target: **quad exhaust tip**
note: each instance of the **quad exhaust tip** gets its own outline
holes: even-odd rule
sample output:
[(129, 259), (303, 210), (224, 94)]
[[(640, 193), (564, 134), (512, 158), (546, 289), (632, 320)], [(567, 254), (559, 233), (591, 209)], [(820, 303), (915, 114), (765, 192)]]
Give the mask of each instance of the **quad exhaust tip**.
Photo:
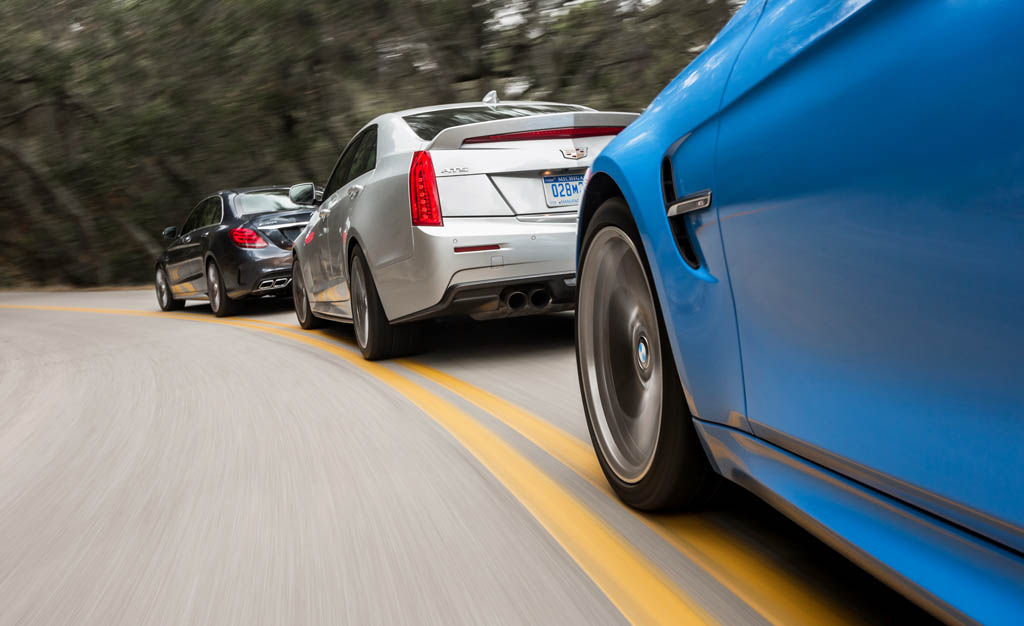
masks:
[(546, 308), (551, 302), (551, 297), (547, 290), (542, 288), (538, 288), (531, 291), (529, 295), (529, 300), (532, 305), (537, 308), (540, 309)]
[(506, 298), (506, 303), (509, 309), (515, 311), (523, 308), (527, 303), (527, 295), (521, 291), (511, 291)]
[(517, 290), (511, 291), (505, 296), (505, 303), (509, 310), (514, 312), (519, 311), (529, 306), (536, 309), (545, 309), (551, 304), (552, 300), (551, 296), (548, 290), (544, 288), (535, 288), (527, 292)]
[(286, 278), (268, 279), (261, 280), (258, 284), (257, 289), (259, 291), (286, 287), (291, 281), (291, 277), (284, 277)]

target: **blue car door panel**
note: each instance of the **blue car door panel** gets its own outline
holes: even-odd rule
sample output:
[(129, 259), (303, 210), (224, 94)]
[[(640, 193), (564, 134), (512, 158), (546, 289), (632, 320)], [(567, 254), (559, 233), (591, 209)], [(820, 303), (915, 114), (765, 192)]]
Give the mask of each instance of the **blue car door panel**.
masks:
[(754, 434), (1016, 549), (1024, 551), (1024, 382), (1024, 122), (1019, 103), (1024, 87), (1021, 35), (1024, 31), (1024, 4), (1016, 0), (961, 2), (930, 0), (768, 0), (760, 21), (738, 58), (723, 99), (713, 189), (736, 310), (748, 417)]

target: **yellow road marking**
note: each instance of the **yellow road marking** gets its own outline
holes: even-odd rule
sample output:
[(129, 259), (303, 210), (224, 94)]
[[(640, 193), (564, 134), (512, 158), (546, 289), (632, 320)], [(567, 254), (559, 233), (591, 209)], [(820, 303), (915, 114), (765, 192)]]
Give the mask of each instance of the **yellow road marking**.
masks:
[[(850, 610), (826, 604), (804, 581), (749, 551), (712, 523), (693, 515), (645, 516), (625, 506), (627, 510), (773, 624), (862, 624)], [(608, 496), (618, 501), (604, 477), (590, 444), (583, 442), (543, 419), (502, 398), (444, 372), (409, 359), (398, 359), (398, 363), (449, 390), (498, 419), (578, 474)], [(315, 334), (353, 346), (351, 341), (324, 330), (317, 330)], [(251, 321), (302, 332), (296, 325), (266, 320)]]
[(4, 308), (115, 314), (166, 319), (181, 319), (246, 328), (287, 338), (333, 354), (370, 374), (402, 395), (441, 425), (482, 463), (525, 507), (578, 564), (632, 624), (682, 624), (711, 622), (710, 617), (621, 535), (590, 510), (579, 500), (498, 436), (460, 409), (418, 384), (383, 365), (363, 360), (361, 356), (336, 344), (299, 333), (250, 322), (188, 315), (98, 308), (16, 305), (0, 305)]
[[(624, 507), (769, 621), (776, 624), (816, 624), (861, 623), (848, 611), (830, 606), (824, 602), (802, 581), (778, 567), (746, 551), (729, 538), (727, 533), (697, 516), (683, 515), (649, 517)], [(539, 417), (493, 394), (437, 369), (406, 359), (400, 359), (400, 364), (445, 388), (492, 415), (548, 453), (609, 496), (615, 498), (603, 474), (591, 446)]]

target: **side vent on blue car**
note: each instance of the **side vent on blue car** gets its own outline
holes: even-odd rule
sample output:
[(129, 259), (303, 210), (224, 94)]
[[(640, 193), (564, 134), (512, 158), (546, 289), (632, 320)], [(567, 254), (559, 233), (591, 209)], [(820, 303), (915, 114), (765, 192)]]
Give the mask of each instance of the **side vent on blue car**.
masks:
[[(685, 212), (672, 212), (678, 205), (674, 175), (671, 160), (667, 156), (662, 160), (661, 171), (661, 183), (668, 221), (681, 256), (691, 268), (696, 269), (700, 266), (700, 263), (692, 236), (690, 224)], [(708, 203), (710, 196), (708, 191)]]
[(664, 200), (666, 206), (670, 206), (675, 202), (676, 198), (672, 167), (670, 159), (666, 156), (662, 161), (661, 170), (661, 181)]

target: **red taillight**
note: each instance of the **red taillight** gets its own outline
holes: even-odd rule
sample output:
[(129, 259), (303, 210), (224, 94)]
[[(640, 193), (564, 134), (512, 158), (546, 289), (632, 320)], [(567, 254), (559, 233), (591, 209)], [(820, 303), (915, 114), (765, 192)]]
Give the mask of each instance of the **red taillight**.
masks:
[(236, 246), (243, 248), (263, 248), (267, 246), (267, 242), (255, 231), (247, 228), (235, 228), (229, 231), (229, 235)]
[(412, 224), (416, 226), (442, 226), (442, 219), (438, 189), (431, 157), (428, 151), (417, 151), (413, 156), (410, 172), (410, 200)]
[(474, 137), (463, 140), (462, 144), (471, 144), (516, 141), (554, 139), (570, 139), (614, 135), (622, 131), (625, 127), (615, 126), (595, 126), (591, 127), (573, 127), (528, 131), (524, 131), (501, 134)]

